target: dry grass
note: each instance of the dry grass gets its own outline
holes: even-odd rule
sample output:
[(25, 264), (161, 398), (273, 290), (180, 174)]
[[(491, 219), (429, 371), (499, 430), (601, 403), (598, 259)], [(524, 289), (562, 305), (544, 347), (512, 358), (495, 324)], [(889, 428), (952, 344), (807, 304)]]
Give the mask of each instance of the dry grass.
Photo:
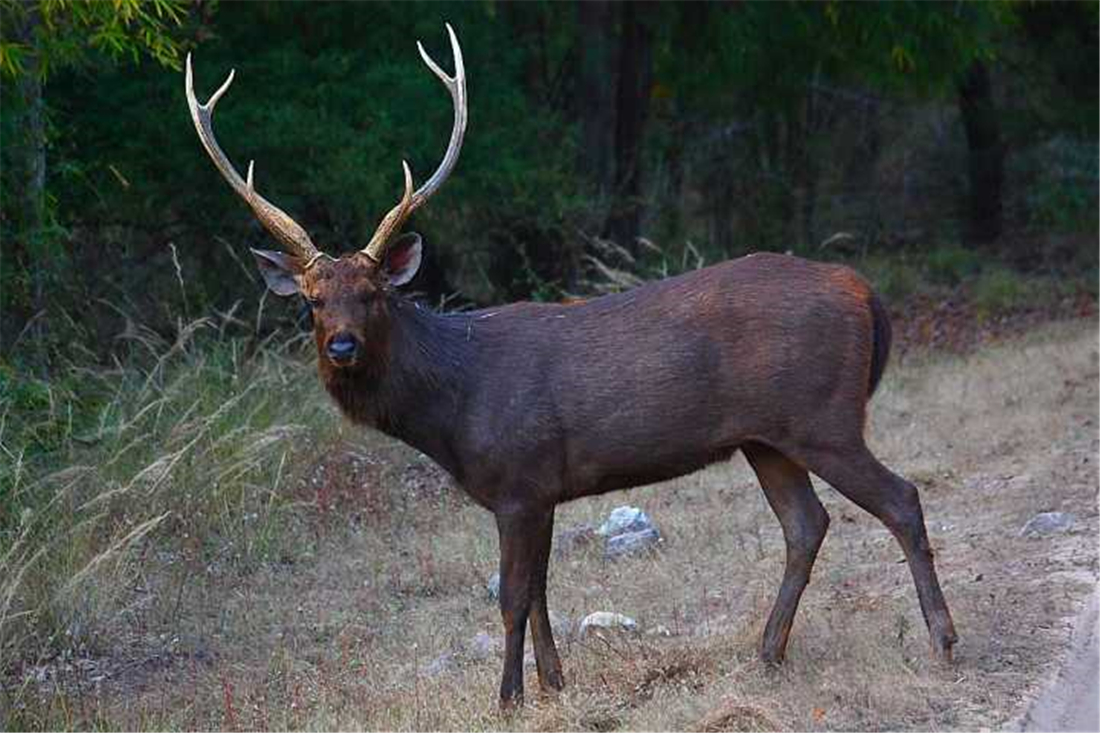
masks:
[[(84, 647), (56, 642), (39, 658), (10, 667), (4, 685), (9, 727), (620, 730), (907, 729), (977, 728), (1005, 724), (1052, 672), (1080, 598), (1095, 588), (1097, 517), (1097, 347), (1095, 321), (1047, 327), (1027, 338), (965, 358), (920, 357), (892, 368), (874, 404), (870, 440), (884, 461), (919, 484), (945, 590), (962, 638), (954, 668), (934, 666), (908, 571), (889, 532), (826, 486), (816, 484), (834, 522), (795, 623), (787, 664), (776, 672), (757, 663), (754, 650), (782, 570), (782, 536), (742, 458), (667, 484), (577, 502), (559, 509), (558, 530), (596, 521), (624, 502), (645, 508), (666, 538), (656, 556), (608, 563), (594, 549), (573, 551), (551, 563), (551, 609), (571, 621), (595, 610), (614, 610), (637, 618), (642, 634), (608, 639), (560, 639), (569, 687), (559, 698), (538, 698), (533, 664), (528, 665), (529, 703), (518, 717), (502, 721), (495, 712), (500, 651), (483, 658), (468, 651), (479, 630), (500, 637), (499, 615), (482, 587), (497, 562), (496, 533), (491, 517), (465, 500), (425, 458), (372, 434), (350, 431), (323, 412), (303, 420), (298, 403), (319, 398), (310, 387), (248, 409), (256, 387), (216, 418), (235, 425), (256, 411), (268, 413), (240, 433), (203, 433), (211, 411), (198, 408), (146, 439), (159, 447), (117, 474), (101, 464), (41, 480), (70, 483), (83, 501), (140, 502), (145, 522), (171, 511), (158, 525), (122, 524), (77, 563), (33, 565), (20, 582), (44, 587), (37, 608), (81, 608), (111, 635)], [(1030, 516), (1048, 509), (1075, 513), (1076, 531), (1042, 540), (1022, 539), (1017, 531)], [(321, 417), (333, 422), (320, 437), (340, 450), (322, 456), (281, 430), (284, 420), (314, 426)], [(237, 482), (223, 511), (215, 499), (179, 506), (177, 496), (216, 480)], [(179, 525), (184, 511), (206, 511), (221, 519)], [(429, 664), (447, 653), (456, 660), (433, 673)]]

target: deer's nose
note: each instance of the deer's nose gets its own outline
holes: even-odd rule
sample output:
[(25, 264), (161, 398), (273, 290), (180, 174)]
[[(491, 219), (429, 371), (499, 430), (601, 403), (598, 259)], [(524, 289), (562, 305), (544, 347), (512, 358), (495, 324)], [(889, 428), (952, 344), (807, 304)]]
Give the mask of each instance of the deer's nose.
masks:
[(358, 349), (358, 342), (351, 334), (344, 332), (336, 335), (331, 339), (327, 347), (327, 354), (335, 363), (346, 364), (353, 360)]

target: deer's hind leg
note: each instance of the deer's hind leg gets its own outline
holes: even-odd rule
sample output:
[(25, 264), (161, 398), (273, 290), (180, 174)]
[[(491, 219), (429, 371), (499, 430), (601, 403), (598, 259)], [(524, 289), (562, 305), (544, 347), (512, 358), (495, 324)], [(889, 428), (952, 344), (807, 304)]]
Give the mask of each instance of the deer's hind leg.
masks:
[(878, 461), (860, 440), (843, 449), (813, 450), (802, 456), (811, 470), (856, 504), (880, 520), (893, 534), (902, 548), (914, 580), (921, 609), (927, 625), (934, 655), (945, 661), (950, 661), (957, 638), (952, 619), (937, 577), (918, 492), (914, 485), (891, 471)]
[(825, 537), (829, 524), (829, 516), (814, 493), (808, 473), (781, 453), (763, 444), (751, 443), (743, 446), (742, 450), (756, 474), (769, 504), (776, 515), (782, 527), (786, 544), (786, 564), (783, 578), (777, 597), (766, 626), (761, 645), (761, 657), (768, 663), (778, 663), (783, 660), (794, 616), (802, 594), (809, 580), (818, 551)]

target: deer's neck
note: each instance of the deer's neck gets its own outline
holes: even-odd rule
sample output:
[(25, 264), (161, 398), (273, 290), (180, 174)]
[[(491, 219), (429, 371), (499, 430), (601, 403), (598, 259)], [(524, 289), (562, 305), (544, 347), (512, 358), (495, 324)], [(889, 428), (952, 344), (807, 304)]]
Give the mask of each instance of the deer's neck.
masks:
[(467, 315), (439, 315), (395, 295), (390, 302), (392, 324), (387, 357), (383, 365), (350, 375), (338, 375), (327, 381), (328, 390), (351, 420), (372, 426), (408, 444), (426, 454), (461, 481), (461, 469), (455, 445), (459, 408), (470, 385), (473, 357), (468, 338)]

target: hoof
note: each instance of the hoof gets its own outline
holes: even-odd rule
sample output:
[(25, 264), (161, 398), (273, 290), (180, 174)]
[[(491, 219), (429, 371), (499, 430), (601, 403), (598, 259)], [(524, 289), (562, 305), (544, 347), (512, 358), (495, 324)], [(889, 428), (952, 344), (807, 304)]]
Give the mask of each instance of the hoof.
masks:
[(785, 662), (785, 651), (781, 650), (767, 649), (761, 649), (760, 654), (760, 658), (763, 663), (769, 667), (776, 668), (780, 667)]
[(953, 648), (957, 641), (957, 637), (953, 634), (932, 641), (932, 655), (934, 659), (945, 665), (953, 664)]
[(519, 694), (508, 698), (501, 698), (499, 702), (499, 714), (505, 718), (513, 718), (523, 707), (524, 702), (522, 693)]
[(561, 692), (565, 686), (565, 681), (562, 671), (558, 670), (545, 676), (545, 678), (540, 676), (539, 680), (541, 692), (547, 695), (555, 695)]

